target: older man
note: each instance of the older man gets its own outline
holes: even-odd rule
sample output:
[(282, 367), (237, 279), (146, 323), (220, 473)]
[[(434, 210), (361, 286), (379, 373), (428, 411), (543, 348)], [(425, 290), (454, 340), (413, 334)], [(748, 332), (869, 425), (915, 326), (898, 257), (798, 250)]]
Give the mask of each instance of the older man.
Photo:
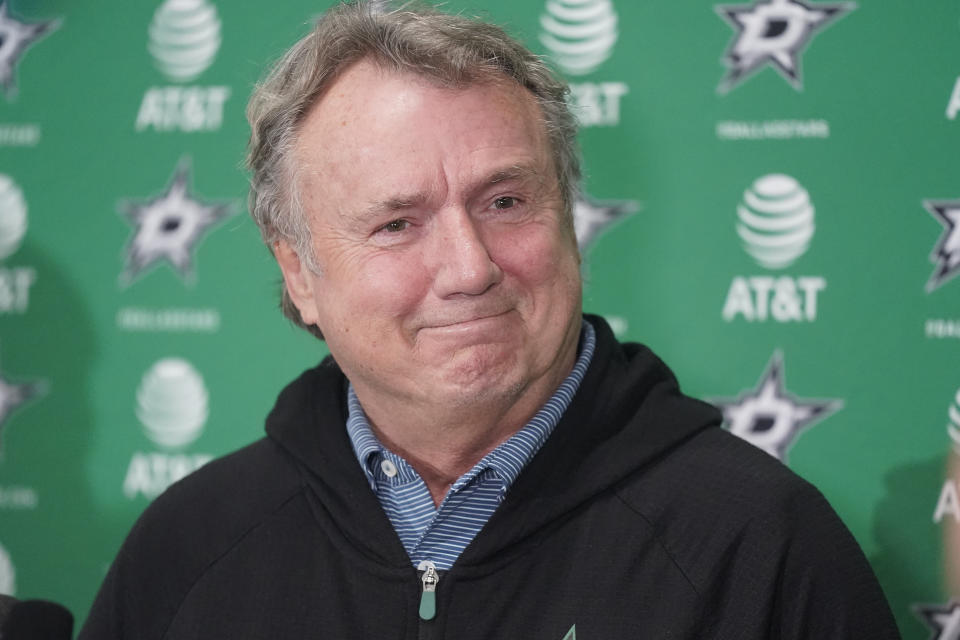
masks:
[(82, 638), (517, 638), (550, 640), (604, 638), (893, 638), (898, 636), (881, 591), (854, 541), (818, 492), (771, 458), (719, 429), (716, 410), (682, 395), (667, 368), (643, 346), (618, 344), (601, 318), (581, 316), (581, 282), (570, 208), (578, 175), (573, 122), (564, 100), (565, 89), (536, 57), (492, 26), (419, 8), (390, 12), (356, 4), (333, 8), (279, 63), (251, 100), (251, 210), (284, 275), (284, 309), (295, 321), (327, 341), (332, 357), (287, 387), (267, 421), (267, 438), (196, 473), (161, 496), (138, 522), (112, 567), (84, 630)]

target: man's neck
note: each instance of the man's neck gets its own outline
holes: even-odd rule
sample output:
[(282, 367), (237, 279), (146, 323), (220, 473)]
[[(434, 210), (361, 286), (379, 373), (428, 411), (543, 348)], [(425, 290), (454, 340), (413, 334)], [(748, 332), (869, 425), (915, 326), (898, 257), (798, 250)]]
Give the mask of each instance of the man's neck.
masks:
[(505, 414), (497, 416), (494, 412), (462, 407), (451, 415), (447, 412), (419, 412), (413, 424), (398, 419), (394, 413), (388, 421), (377, 420), (368, 410), (371, 428), (383, 446), (405, 459), (420, 475), (430, 492), (436, 507), (440, 504), (454, 482), (497, 446), (522, 428), (549, 396), (548, 392), (546, 396), (531, 407), (515, 405)]

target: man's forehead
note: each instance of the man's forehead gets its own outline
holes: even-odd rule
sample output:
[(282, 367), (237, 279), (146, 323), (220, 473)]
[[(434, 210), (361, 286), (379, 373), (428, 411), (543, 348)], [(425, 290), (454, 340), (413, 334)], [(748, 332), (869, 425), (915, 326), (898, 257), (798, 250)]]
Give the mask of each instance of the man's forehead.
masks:
[[(333, 85), (305, 118), (297, 143), (296, 159), (301, 179), (349, 180), (378, 167), (377, 182), (397, 182), (392, 188), (397, 191), (408, 181), (424, 181), (425, 175), (441, 161), (460, 163), (456, 170), (471, 174), (473, 180), (500, 181), (523, 174), (545, 173), (548, 160), (547, 136), (536, 103), (529, 92), (514, 83), (479, 83), (460, 88), (442, 87), (412, 74), (386, 70), (369, 63), (358, 63)], [(410, 184), (416, 191), (422, 184)]]
[[(429, 107), (430, 103), (480, 92), (494, 105), (515, 123), (522, 120), (537, 124), (532, 129), (543, 129), (541, 110), (531, 92), (503, 73), (492, 71), (479, 72), (470, 76), (469, 81), (452, 84), (430, 74), (392, 68), (371, 58), (366, 58), (352, 64), (340, 72), (330, 86), (315, 98), (300, 124), (300, 134), (322, 121), (334, 134), (338, 127), (345, 128), (353, 124), (359, 124), (365, 128), (387, 115), (401, 115)], [(463, 118), (471, 115), (463, 112)]]
[(350, 63), (338, 70), (326, 89), (314, 99), (314, 105), (320, 102), (338, 87), (342, 91), (350, 81), (369, 77), (376, 80), (383, 81), (395, 78), (401, 79), (406, 83), (411, 83), (439, 90), (454, 92), (461, 91), (476, 87), (498, 87), (504, 90), (522, 92), (533, 99), (533, 94), (516, 80), (499, 68), (478, 66), (474, 68), (455, 71), (447, 71), (438, 67), (399, 67), (393, 62), (371, 54)]

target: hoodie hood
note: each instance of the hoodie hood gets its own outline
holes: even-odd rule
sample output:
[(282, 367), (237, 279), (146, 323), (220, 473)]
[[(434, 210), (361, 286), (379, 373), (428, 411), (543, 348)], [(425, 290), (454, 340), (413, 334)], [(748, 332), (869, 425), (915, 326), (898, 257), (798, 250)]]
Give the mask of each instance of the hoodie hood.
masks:
[[(551, 436), (514, 483), (485, 529), (498, 531), (497, 536), (478, 535), (454, 567), (478, 565), (495, 558), (502, 559), (506, 550), (571, 512), (600, 493), (614, 490), (618, 484), (667, 456), (675, 448), (704, 429), (720, 426), (721, 415), (713, 406), (683, 395), (671, 371), (648, 348), (637, 344), (618, 344), (605, 320), (596, 316), (585, 316), (597, 332), (596, 351), (577, 393)], [(346, 379), (331, 357), (302, 375), (283, 391), (267, 420), (266, 434), (298, 461), (304, 481), (318, 499), (316, 507), (327, 511), (349, 541), (362, 546), (361, 553), (378, 562), (409, 568), (409, 559), (357, 463), (346, 432)]]

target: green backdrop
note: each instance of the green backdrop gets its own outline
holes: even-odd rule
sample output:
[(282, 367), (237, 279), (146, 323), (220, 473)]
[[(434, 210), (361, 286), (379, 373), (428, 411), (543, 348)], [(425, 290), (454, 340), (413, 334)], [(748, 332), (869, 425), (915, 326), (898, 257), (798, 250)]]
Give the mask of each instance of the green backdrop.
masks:
[[(730, 429), (773, 454), (820, 488), (846, 521), (872, 562), (906, 638), (957, 638), (942, 546), (944, 528), (960, 520), (960, 501), (945, 468), (960, 431), (960, 270), (960, 175), (955, 166), (960, 108), (960, 5), (954, 2), (765, 0), (731, 4), (658, 0), (452, 0), (446, 7), (495, 20), (543, 54), (570, 80), (583, 128), (581, 136), (586, 175), (576, 218), (585, 259), (585, 310), (607, 316), (622, 339), (646, 342), (674, 368), (686, 392), (722, 406)], [(279, 273), (245, 210), (245, 101), (262, 70), (300, 36), (328, 2), (9, 0), (0, 4), (0, 526), (0, 592), (62, 601), (82, 620), (111, 559), (136, 516), (168, 483), (206, 461), (261, 436), (263, 418), (283, 385), (326, 353), (322, 344), (288, 324), (276, 310)]]

